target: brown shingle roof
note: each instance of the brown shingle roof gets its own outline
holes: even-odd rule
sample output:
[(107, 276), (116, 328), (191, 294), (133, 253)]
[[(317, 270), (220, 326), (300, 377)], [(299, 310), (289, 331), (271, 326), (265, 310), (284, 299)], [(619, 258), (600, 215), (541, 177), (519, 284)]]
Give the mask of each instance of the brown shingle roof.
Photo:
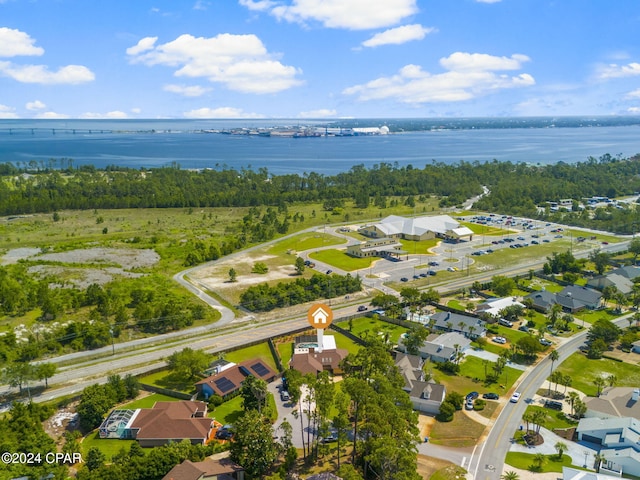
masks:
[(304, 374), (309, 373), (318, 373), (322, 371), (327, 367), (333, 371), (338, 370), (340, 363), (348, 354), (348, 350), (344, 349), (338, 349), (324, 350), (321, 352), (316, 352), (314, 348), (310, 348), (308, 353), (302, 353), (294, 354), (290, 362), (290, 366), (294, 369), (299, 371)]
[(200, 439), (205, 440), (211, 428), (212, 419), (205, 417), (207, 409), (205, 402), (180, 401), (178, 402), (157, 402), (152, 409), (140, 409), (131, 426), (131, 430), (137, 430), (136, 439)]
[(200, 462), (193, 462), (186, 460), (182, 463), (177, 465), (164, 476), (162, 480), (195, 480), (211, 478), (215, 476), (220, 480), (232, 479), (233, 477), (227, 474), (243, 471), (242, 467), (227, 458), (216, 460), (208, 458)]

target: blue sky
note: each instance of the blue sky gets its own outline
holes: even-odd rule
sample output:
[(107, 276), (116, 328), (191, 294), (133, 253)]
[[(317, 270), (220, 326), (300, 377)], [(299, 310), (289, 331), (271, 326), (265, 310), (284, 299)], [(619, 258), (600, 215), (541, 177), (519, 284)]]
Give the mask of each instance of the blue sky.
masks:
[(242, 118), (447, 117), (499, 116), (640, 115), (640, 3), (636, 0), (79, 0), (0, 0), (0, 118)]

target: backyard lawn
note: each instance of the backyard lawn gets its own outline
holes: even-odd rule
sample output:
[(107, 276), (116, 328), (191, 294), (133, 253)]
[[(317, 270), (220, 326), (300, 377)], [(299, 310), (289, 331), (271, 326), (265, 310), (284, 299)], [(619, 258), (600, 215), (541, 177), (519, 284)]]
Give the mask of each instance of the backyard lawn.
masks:
[[(107, 439), (100, 439), (98, 429), (83, 438), (81, 445), (83, 452), (83, 458), (87, 459), (87, 454), (92, 447), (95, 447), (104, 454), (108, 462), (110, 461), (112, 456), (118, 454), (122, 448), (123, 449), (128, 452), (132, 443), (137, 441), (135, 440)], [(147, 451), (144, 448), (143, 451)]]
[[(407, 328), (380, 320), (369, 317), (362, 317), (353, 320), (351, 332), (359, 337), (363, 338), (367, 335), (380, 335), (389, 334), (389, 341), (395, 344), (403, 333), (408, 332)], [(343, 321), (336, 325), (346, 330), (350, 330), (348, 321)]]
[(196, 392), (194, 384), (199, 379), (191, 381), (186, 381), (184, 377), (176, 375), (168, 370), (165, 369), (145, 376), (138, 379), (141, 383), (155, 386), (189, 394)]
[(224, 353), (224, 358), (228, 361), (235, 363), (239, 363), (243, 361), (252, 359), (259, 358), (269, 365), (274, 371), (278, 371), (275, 361), (266, 341), (259, 344)]
[(573, 380), (572, 387), (577, 389), (590, 396), (596, 396), (597, 392), (597, 388), (594, 383), (596, 377), (602, 377), (606, 378), (610, 375), (614, 375), (616, 379), (615, 386), (636, 387), (640, 384), (640, 369), (637, 365), (606, 359), (592, 360), (580, 353), (574, 353), (556, 369), (564, 375), (569, 375)]

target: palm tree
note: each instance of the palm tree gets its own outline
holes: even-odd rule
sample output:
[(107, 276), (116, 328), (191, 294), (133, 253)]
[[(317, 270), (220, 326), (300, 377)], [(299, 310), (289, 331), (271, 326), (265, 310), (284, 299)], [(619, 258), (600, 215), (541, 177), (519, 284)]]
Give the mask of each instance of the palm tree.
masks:
[(458, 324), (458, 326), (460, 330), (461, 333), (464, 333), (465, 323), (466, 322), (460, 321)]
[(568, 398), (571, 409), (571, 415), (575, 414), (574, 413), (574, 405), (577, 400), (579, 400), (579, 396), (577, 392), (573, 391), (572, 391), (568, 393)]
[(535, 430), (536, 435), (539, 435), (540, 430), (546, 421), (546, 414), (544, 411), (540, 410), (536, 410), (533, 414), (532, 422), (536, 425), (536, 432)]
[(561, 459), (562, 459), (563, 453), (567, 450), (567, 446), (565, 443), (558, 441), (554, 446), (554, 447), (558, 453), (558, 458)]
[(599, 473), (601, 465), (604, 460), (606, 460), (605, 456), (600, 453), (596, 453), (595, 455), (594, 453), (594, 467), (596, 471), (596, 473)]
[(538, 453), (534, 455), (533, 459), (533, 463), (536, 469), (537, 470), (541, 470), (542, 466), (547, 462), (547, 458), (544, 454), (540, 453)]
[(520, 480), (520, 478), (519, 474), (514, 471), (508, 471), (501, 475), (501, 480)]
[(606, 378), (607, 383), (609, 387), (613, 387), (616, 382), (617, 382), (617, 378), (615, 375), (611, 374)]
[(473, 335), (476, 329), (474, 326), (469, 326), (468, 331), (468, 338), (472, 339)]
[(602, 389), (606, 384), (606, 383), (605, 379), (601, 377), (597, 377), (594, 381), (594, 383), (597, 388), (597, 397), (599, 397), (601, 393)]
[(525, 412), (522, 417), (522, 420), (525, 421), (526, 425), (526, 429), (525, 434), (528, 434), (529, 430), (529, 423), (533, 421), (533, 416), (532, 412)]

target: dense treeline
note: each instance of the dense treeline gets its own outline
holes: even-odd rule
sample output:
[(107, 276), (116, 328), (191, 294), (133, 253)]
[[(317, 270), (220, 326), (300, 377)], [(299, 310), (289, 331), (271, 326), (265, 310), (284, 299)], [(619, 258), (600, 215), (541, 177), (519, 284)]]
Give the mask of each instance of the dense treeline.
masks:
[[(627, 160), (607, 155), (574, 164), (559, 163), (544, 166), (505, 162), (462, 162), (452, 165), (433, 162), (421, 168), (382, 163), (368, 170), (362, 165), (353, 166), (349, 171), (330, 176), (314, 173), (279, 175), (270, 175), (266, 169), (237, 171), (232, 169), (194, 171), (182, 170), (176, 165), (167, 168), (144, 170), (109, 168), (102, 172), (90, 167), (60, 171), (21, 170), (9, 164), (0, 165), (0, 215), (9, 215), (70, 209), (153, 208), (180, 207), (278, 206), (279, 211), (294, 202), (321, 202), (329, 209), (348, 200), (363, 208), (372, 203), (383, 207), (389, 196), (435, 195), (441, 197), (441, 206), (458, 205), (468, 198), (481, 194), (483, 185), (491, 191), (476, 206), (487, 211), (536, 216), (536, 207), (561, 198), (579, 199), (594, 196), (614, 197), (640, 191), (640, 155)], [(616, 230), (630, 230), (630, 225), (639, 218), (629, 212), (604, 212), (593, 220), (587, 215), (571, 214), (567, 221), (579, 225), (594, 222), (593, 226), (612, 227)], [(273, 232), (286, 232), (289, 225), (275, 221), (272, 213), (263, 228), (251, 232), (254, 237), (271, 238)], [(249, 216), (250, 224), (261, 224)]]
[[(112, 282), (104, 286), (92, 283), (84, 290), (61, 284), (58, 279), (51, 277), (39, 279), (28, 273), (27, 263), (14, 265), (0, 266), (0, 315), (19, 316), (34, 312), (38, 313), (37, 322), (28, 330), (23, 330), (21, 339), (12, 331), (0, 336), (0, 367), (13, 362), (28, 362), (46, 355), (58, 354), (65, 351), (82, 351), (104, 347), (120, 336), (127, 329), (152, 334), (159, 334), (188, 327), (195, 321), (206, 317), (206, 310), (201, 303), (178, 295), (172, 291), (173, 284), (157, 275), (143, 278)], [(68, 320), (67, 314), (76, 312), (82, 308), (87, 310), (88, 319)]]
[(241, 305), (251, 311), (269, 311), (275, 308), (286, 307), (315, 300), (319, 298), (330, 298), (342, 296), (361, 290), (362, 285), (360, 277), (353, 277), (349, 274), (344, 276), (338, 275), (326, 275), (314, 274), (310, 279), (300, 278), (291, 283), (280, 282), (273, 287), (266, 283), (250, 287), (241, 294), (240, 301)]
[[(47, 462), (47, 454), (58, 452), (55, 440), (48, 436), (44, 430), (42, 422), (51, 416), (54, 410), (50, 407), (32, 403), (26, 404), (19, 402), (13, 402), (10, 412), (0, 419), (0, 449), (3, 453), (8, 452), (12, 454), (27, 453), (31, 454), (30, 458), (35, 463), (27, 463), (27, 461), (3, 461), (0, 465), (0, 478), (67, 478), (68, 469), (66, 465), (53, 462)], [(64, 453), (71, 453), (65, 449)]]

